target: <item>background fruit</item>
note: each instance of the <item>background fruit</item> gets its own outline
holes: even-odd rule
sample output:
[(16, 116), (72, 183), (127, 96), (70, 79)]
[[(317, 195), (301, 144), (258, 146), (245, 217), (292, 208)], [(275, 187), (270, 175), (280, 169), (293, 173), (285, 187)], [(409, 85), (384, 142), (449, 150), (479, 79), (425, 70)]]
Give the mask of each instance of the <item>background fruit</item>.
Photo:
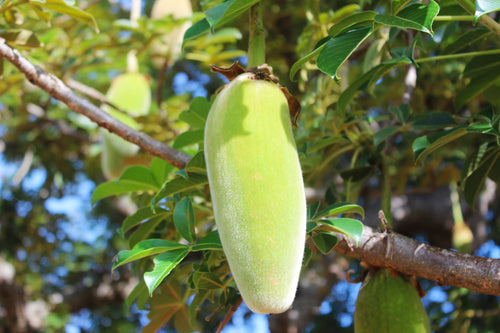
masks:
[[(141, 116), (146, 115), (149, 111), (151, 100), (151, 94), (148, 80), (145, 76), (139, 73), (125, 73), (115, 78), (112, 83), (106, 95), (108, 101), (126, 113), (117, 110), (107, 105), (103, 105), (102, 109), (120, 121), (135, 129), (139, 127), (133, 116)], [(103, 149), (101, 157), (101, 164), (103, 172), (107, 179), (118, 178), (126, 166), (124, 160), (128, 157), (135, 155), (140, 150), (138, 146), (123, 139), (105, 129), (100, 129), (103, 145)]]
[(245, 73), (230, 82), (217, 96), (208, 116), (205, 134), (205, 154), (215, 218), (225, 253), (238, 288), (247, 306), (253, 311), (259, 313), (279, 313), (289, 308), (294, 299), (302, 261), (305, 237), (306, 208), (302, 175), (292, 131), (287, 102), (283, 93), (275, 84), (260, 80), (252, 80), (253, 73)]
[(356, 304), (356, 308), (354, 316), (354, 327), (356, 333), (362, 333), (366, 332), (375, 333), (379, 332), (390, 333), (419, 333), (430, 332), (430, 323), (426, 312), (421, 302), (420, 297), (416, 289), (412, 283), (387, 269), (380, 269), (376, 271), (370, 271), (366, 277), (360, 290)]

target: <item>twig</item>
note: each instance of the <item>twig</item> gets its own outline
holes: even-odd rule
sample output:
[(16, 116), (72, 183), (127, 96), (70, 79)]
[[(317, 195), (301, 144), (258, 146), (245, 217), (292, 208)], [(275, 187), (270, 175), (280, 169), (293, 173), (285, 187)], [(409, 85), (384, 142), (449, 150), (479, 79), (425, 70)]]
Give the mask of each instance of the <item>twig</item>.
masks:
[(216, 332), (216, 333), (220, 333), (232, 317), (241, 304), (242, 302), (242, 300), (241, 295), (236, 303), (236, 304), (231, 307), (221, 323), (220, 324)]
[(76, 94), (58, 78), (31, 63), (16, 50), (7, 45), (5, 39), (0, 38), (0, 56), (7, 60), (22, 72), (31, 83), (41, 88), (54, 98), (64, 103), (71, 109), (87, 117), (102, 127), (141, 147), (152, 154), (165, 160), (178, 168), (183, 169), (191, 157), (187, 154), (176, 150), (162, 143), (139, 131), (133, 129), (120, 122), (85, 99)]
[(66, 85), (70, 88), (94, 100), (103, 104), (106, 104), (120, 112), (125, 113), (126, 112), (107, 100), (106, 96), (97, 90), (82, 83), (74, 80), (70, 78), (70, 79), (65, 80)]
[[(440, 285), (448, 285), (466, 288), (484, 294), (500, 296), (500, 259), (493, 259), (460, 253), (424, 244), (393, 232), (389, 234), (376, 232), (369, 227), (365, 226), (359, 246), (350, 246), (345, 239), (339, 235), (339, 242), (335, 248), (336, 251), (358, 259), (372, 266), (388, 267), (405, 274), (418, 276), (435, 281)], [(390, 253), (386, 253), (388, 246)]]

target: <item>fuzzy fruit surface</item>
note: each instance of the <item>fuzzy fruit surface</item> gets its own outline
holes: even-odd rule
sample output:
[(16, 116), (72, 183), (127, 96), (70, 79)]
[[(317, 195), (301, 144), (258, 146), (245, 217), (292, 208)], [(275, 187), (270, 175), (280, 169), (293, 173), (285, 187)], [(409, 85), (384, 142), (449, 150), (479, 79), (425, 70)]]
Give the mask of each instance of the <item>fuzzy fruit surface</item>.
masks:
[(430, 322), (417, 291), (412, 283), (398, 276), (392, 276), (390, 271), (386, 269), (381, 269), (374, 272), (369, 272), (363, 283), (358, 295), (354, 317), (354, 329), (356, 333), (403, 333), (425, 333), (430, 332)]
[(216, 223), (227, 259), (237, 286), (247, 306), (255, 313), (279, 313), (288, 309), (294, 300), (303, 257), (306, 226), (306, 207), (302, 174), (291, 126), (287, 101), (280, 89), (273, 83), (251, 79), (253, 74), (245, 73), (240, 75), (228, 84), (217, 96), (210, 110), (205, 129), (205, 154), (210, 188)]

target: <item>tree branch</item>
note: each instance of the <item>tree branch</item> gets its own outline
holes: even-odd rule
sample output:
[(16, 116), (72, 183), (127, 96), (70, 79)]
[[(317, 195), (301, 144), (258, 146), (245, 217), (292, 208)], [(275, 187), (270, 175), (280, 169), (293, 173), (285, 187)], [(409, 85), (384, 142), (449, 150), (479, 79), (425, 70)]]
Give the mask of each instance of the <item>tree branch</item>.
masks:
[(336, 251), (358, 259), (370, 265), (375, 266), (392, 268), (404, 274), (419, 276), (436, 282), (440, 285), (449, 285), (466, 288), (484, 294), (500, 296), (500, 259), (493, 259), (455, 252), (421, 243), (394, 232), (388, 233), (375, 232), (372, 228), (365, 226), (359, 246), (351, 246), (342, 235), (338, 235), (341, 239), (335, 249)]
[(0, 56), (7, 60), (22, 72), (31, 83), (39, 87), (45, 91), (52, 97), (64, 103), (71, 109), (87, 117), (102, 127), (137, 145), (150, 153), (167, 161), (180, 169), (184, 168), (191, 157), (187, 154), (176, 150), (162, 143), (139, 131), (133, 129), (120, 122), (85, 99), (77, 95), (60, 80), (56, 77), (48, 73), (31, 63), (16, 50), (7, 45), (5, 39), (0, 38)]

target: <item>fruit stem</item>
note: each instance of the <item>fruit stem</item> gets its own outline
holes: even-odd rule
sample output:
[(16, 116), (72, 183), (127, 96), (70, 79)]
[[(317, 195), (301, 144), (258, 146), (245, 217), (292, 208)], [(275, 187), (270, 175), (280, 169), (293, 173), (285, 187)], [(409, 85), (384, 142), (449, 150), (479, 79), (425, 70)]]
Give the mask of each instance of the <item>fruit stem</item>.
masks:
[(247, 68), (256, 67), (260, 65), (265, 63), (265, 31), (262, 20), (262, 11), (260, 2), (250, 7), (250, 17), (249, 36), (248, 59)]

